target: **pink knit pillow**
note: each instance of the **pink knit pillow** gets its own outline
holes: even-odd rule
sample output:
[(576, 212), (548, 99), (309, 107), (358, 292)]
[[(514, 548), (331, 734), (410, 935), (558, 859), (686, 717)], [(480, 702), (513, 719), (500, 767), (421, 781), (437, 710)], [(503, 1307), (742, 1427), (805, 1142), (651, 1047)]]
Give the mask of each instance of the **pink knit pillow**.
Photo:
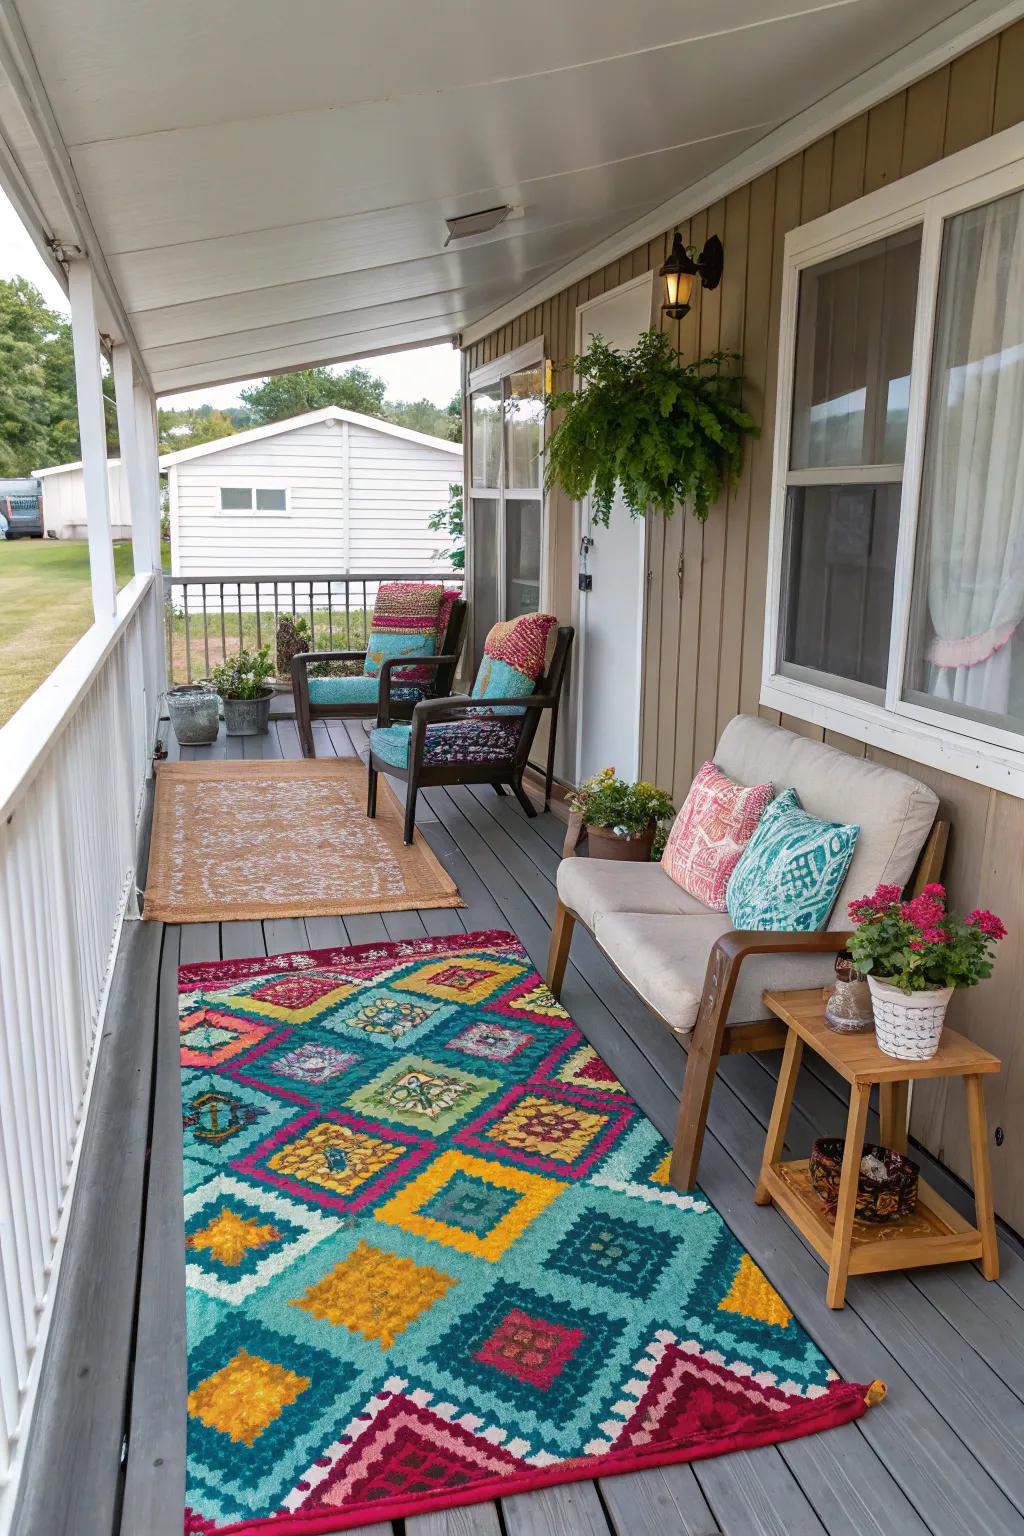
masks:
[(726, 888), (731, 875), (762, 814), (776, 793), (771, 783), (747, 788), (731, 780), (709, 760), (700, 768), (673, 825), (662, 858), (662, 867), (671, 879), (713, 911), (726, 911)]

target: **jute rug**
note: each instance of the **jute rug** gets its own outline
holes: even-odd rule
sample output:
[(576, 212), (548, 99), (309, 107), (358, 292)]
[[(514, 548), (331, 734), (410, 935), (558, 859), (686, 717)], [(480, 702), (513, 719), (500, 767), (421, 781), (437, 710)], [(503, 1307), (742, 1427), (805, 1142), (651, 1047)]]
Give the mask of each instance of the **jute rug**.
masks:
[(404, 846), (402, 809), (385, 781), (379, 782), (377, 819), (365, 816), (366, 769), (357, 759), (315, 761), (216, 761), (164, 764), (159, 767), (145, 903), (145, 918), (177, 923), (296, 916), (336, 915), (461, 906), (457, 888), (419, 833), (411, 847)]
[(480, 933), (187, 966), (179, 971), (183, 1095), (188, 1366), (186, 1532), (316, 1536), (584, 1478), (591, 1479), (788, 1440), (857, 1419), (885, 1388), (843, 1382), (700, 1190), (682, 1195), (667, 1185), (668, 1146), (550, 994), (512, 933)]

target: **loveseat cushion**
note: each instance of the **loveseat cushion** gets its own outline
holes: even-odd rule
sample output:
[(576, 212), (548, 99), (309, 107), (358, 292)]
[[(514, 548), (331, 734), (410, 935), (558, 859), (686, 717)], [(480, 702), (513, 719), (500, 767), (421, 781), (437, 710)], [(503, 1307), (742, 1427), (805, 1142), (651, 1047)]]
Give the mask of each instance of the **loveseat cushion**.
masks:
[(802, 809), (795, 790), (787, 789), (768, 806), (737, 864), (728, 883), (727, 906), (734, 928), (757, 931), (814, 932), (824, 929), (852, 859), (861, 828), (856, 824), (821, 820)]
[(834, 905), (827, 928), (838, 931), (848, 927), (847, 902), (885, 882), (906, 886), (938, 809), (938, 798), (929, 787), (901, 772), (798, 735), (760, 719), (743, 715), (735, 717), (725, 728), (713, 757), (719, 768), (731, 778), (746, 785), (771, 780), (778, 792), (793, 786), (803, 807), (813, 816), (830, 821), (859, 824), (861, 830), (845, 880)]
[[(612, 913), (597, 916), (594, 935), (608, 958), (639, 995), (678, 1035), (687, 1036), (696, 1022), (712, 945), (733, 926), (727, 914), (687, 915)], [(761, 999), (764, 989), (785, 990), (822, 986), (834, 980), (834, 955), (775, 955), (747, 957), (741, 966), (728, 1023), (752, 1022), (770, 1016)]]
[(609, 913), (639, 913), (689, 915), (707, 915), (708, 909), (669, 878), (659, 864), (573, 857), (563, 859), (557, 871), (556, 883), (559, 899), (592, 931), (599, 916)]
[(776, 790), (769, 782), (748, 787), (733, 781), (710, 760), (699, 769), (668, 836), (661, 863), (666, 874), (683, 889), (713, 911), (726, 911), (726, 890), (729, 879)]

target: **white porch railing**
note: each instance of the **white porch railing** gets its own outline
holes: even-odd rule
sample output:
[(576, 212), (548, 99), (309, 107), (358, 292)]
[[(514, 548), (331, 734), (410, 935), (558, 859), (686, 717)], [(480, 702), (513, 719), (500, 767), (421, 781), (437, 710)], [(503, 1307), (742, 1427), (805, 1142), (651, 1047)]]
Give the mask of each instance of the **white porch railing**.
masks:
[(98, 1039), (121, 922), (126, 912), (137, 915), (135, 870), (138, 821), (153, 750), (163, 676), (161, 580), (139, 575), (119, 595), (114, 619), (92, 627), (0, 733), (0, 1529), (4, 1528), (36, 1387), (57, 1276)]

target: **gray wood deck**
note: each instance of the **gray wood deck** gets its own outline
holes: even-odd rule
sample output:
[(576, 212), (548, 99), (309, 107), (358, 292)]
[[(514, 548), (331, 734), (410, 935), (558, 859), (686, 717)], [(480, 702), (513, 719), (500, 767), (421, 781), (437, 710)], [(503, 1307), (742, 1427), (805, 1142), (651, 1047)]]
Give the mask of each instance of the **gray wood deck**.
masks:
[[(179, 963), (493, 927), (510, 927), (543, 969), (563, 826), (551, 815), (529, 820), (509, 797), (458, 789), (421, 794), (420, 830), (459, 884), (464, 910), (181, 926), (130, 924), (122, 940), (47, 1361), (47, 1382), (28, 1449), (26, 1475), (14, 1527), (18, 1536), (180, 1536), (183, 1481), (185, 1367), (180, 1108), (176, 1036), (176, 971)], [(362, 1536), (849, 1536), (1024, 1536), (1024, 1248), (1012, 1234), (1002, 1235), (1002, 1279), (989, 1285), (971, 1265), (852, 1280), (844, 1312), (826, 1308), (822, 1264), (777, 1212), (751, 1199), (774, 1087), (775, 1059), (746, 1056), (724, 1061), (714, 1095), (701, 1172), (704, 1190), (843, 1376), (887, 1381), (889, 1400), (855, 1424), (781, 1446), (595, 1482), (587, 1482), (363, 1530)], [(586, 934), (578, 931), (564, 993), (567, 1008), (662, 1133), (671, 1136), (685, 1054), (614, 974)], [(846, 1107), (823, 1066), (803, 1071), (791, 1127), (791, 1152), (804, 1155), (815, 1133), (841, 1131)], [(294, 722), (276, 717), (267, 738), (227, 741), (180, 755), (300, 756)], [(318, 754), (349, 754), (366, 748), (361, 726), (316, 725)], [(969, 1195), (925, 1155), (928, 1179), (955, 1205), (969, 1212)]]

